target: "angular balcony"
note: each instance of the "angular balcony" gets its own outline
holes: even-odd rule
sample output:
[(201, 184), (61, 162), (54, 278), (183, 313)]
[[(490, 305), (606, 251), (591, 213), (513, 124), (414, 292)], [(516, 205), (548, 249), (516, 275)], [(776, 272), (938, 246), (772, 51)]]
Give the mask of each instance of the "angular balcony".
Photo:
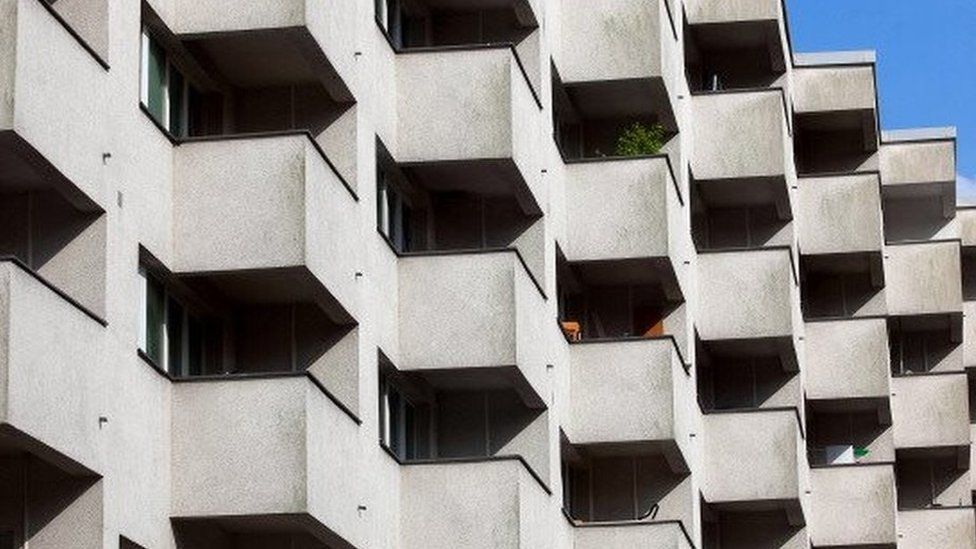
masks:
[(692, 91), (755, 88), (784, 85), (790, 52), (785, 24), (786, 18), (781, 2), (777, 0), (758, 0), (746, 2), (728, 2), (724, 0), (700, 0), (687, 5), (685, 36), (685, 62), (689, 85)]
[(357, 506), (364, 503), (357, 471), (360, 464), (357, 426), (307, 377), (303, 375), (289, 378), (175, 383), (172, 390), (172, 518), (178, 537), (185, 537), (187, 547), (206, 547), (207, 534), (217, 532), (268, 534), (277, 533), (315, 541), (309, 547), (360, 547), (361, 524)]
[(93, 549), (104, 548), (103, 485), (98, 475), (23, 433), (5, 424), (0, 429), (0, 498), (3, 506), (3, 528), (0, 532), (0, 542), (6, 548), (35, 547)]
[[(16, 0), (5, 3), (0, 21), (0, 32), (4, 45), (0, 61), (0, 165), (4, 166), (4, 172), (26, 186), (51, 185), (67, 197), (76, 207), (87, 210), (100, 210), (106, 205), (105, 154), (110, 152), (109, 136), (103, 119), (108, 87), (107, 65), (65, 20), (78, 18), (55, 14), (62, 9), (60, 2), (56, 10), (48, 1)], [(71, 89), (71, 100), (64, 100), (65, 89)], [(99, 16), (92, 14), (86, 19), (94, 23)]]
[(702, 549), (721, 549), (730, 547), (755, 549), (807, 549), (810, 545), (809, 533), (805, 525), (792, 522), (787, 513), (781, 510), (729, 510), (720, 506), (714, 506), (705, 502), (702, 506)]
[(679, 464), (677, 469), (666, 451), (649, 446), (641, 447), (616, 443), (580, 445), (572, 444), (564, 436), (562, 444), (563, 512), (573, 526), (609, 525), (676, 524), (681, 530), (692, 529), (694, 499), (690, 472), (684, 463)]
[(695, 546), (687, 531), (678, 521), (663, 522), (612, 524), (598, 524), (578, 525), (573, 531), (573, 548), (578, 549), (629, 549), (635, 547), (662, 547), (678, 549), (693, 549)]
[(898, 541), (895, 520), (896, 516), (895, 475), (890, 463), (871, 466), (814, 469), (810, 471), (811, 496), (810, 537), (815, 547), (850, 546), (894, 547)]
[(567, 436), (574, 445), (607, 445), (655, 448), (664, 453), (674, 470), (687, 470), (694, 401), (694, 385), (674, 342), (669, 339), (640, 339), (627, 341), (599, 340), (570, 345), (571, 422), (567, 427)]
[(89, 474), (101, 470), (102, 449), (99, 443), (99, 414), (103, 412), (99, 399), (99, 368), (105, 359), (104, 322), (15, 260), (0, 260), (0, 326), (4, 326), (0, 349), (0, 420), (4, 429), (16, 431), (37, 442), (39, 447), (63, 457), (53, 463), (69, 470), (79, 470)]
[(808, 400), (806, 404), (807, 446), (807, 456), (811, 467), (825, 468), (894, 462), (896, 455), (890, 403), (887, 398), (866, 398), (860, 399), (825, 400)]
[(526, 400), (519, 392), (520, 387), (513, 383), (511, 373), (503, 368), (482, 368), (475, 371), (460, 369), (432, 371), (401, 371), (380, 351), (380, 444), (401, 465), (453, 462), (490, 461), (510, 458), (519, 460), (541, 485), (548, 487), (550, 481), (549, 432), (548, 412), (544, 406)]
[(537, 147), (540, 136), (537, 122), (541, 112), (539, 100), (520, 59), (514, 48), (508, 45), (484, 45), (475, 47), (407, 50), (396, 56), (396, 73), (397, 143), (393, 155), (400, 165), (441, 178), (466, 178), (473, 184), (498, 192), (515, 194), (523, 209), (531, 213), (540, 213), (547, 196), (542, 185)]
[(901, 511), (898, 514), (899, 549), (963, 548), (976, 548), (976, 522), (973, 508), (960, 508), (946, 507), (921, 510)]
[(764, 89), (697, 94), (692, 96), (694, 152), (691, 159), (691, 170), (701, 203), (708, 209), (745, 208), (764, 206), (770, 210), (769, 217), (785, 223), (793, 217), (789, 193), (789, 181), (794, 177), (792, 165), (792, 147), (784, 95), (781, 89)]
[(544, 511), (548, 506), (549, 493), (517, 458), (491, 461), (462, 463), (427, 463), (408, 465), (401, 468), (399, 548), (414, 549), (433, 547), (469, 547), (482, 549), (501, 548), (541, 547), (547, 545), (550, 531)]
[(688, 230), (682, 214), (682, 200), (667, 157), (662, 155), (648, 158), (598, 160), (566, 164), (565, 169), (566, 235), (563, 251), (568, 262), (621, 260), (666, 261), (670, 270), (675, 273), (682, 272), (679, 268), (692, 250), (686, 234)]
[(786, 369), (795, 371), (797, 362), (793, 336), (801, 324), (794, 266), (790, 248), (766, 248), (753, 250), (701, 253), (698, 260), (699, 298), (698, 333), (704, 343), (720, 354), (739, 353), (756, 346), (756, 352), (763, 351), (778, 355)]
[(892, 317), (888, 319), (888, 331), (891, 371), (893, 376), (908, 376), (916, 374), (964, 372), (964, 346), (960, 339), (960, 320), (957, 315), (928, 315), (912, 317)]
[(890, 395), (890, 363), (887, 326), (884, 319), (871, 318), (844, 320), (809, 322), (805, 325), (805, 389), (808, 400), (824, 400), (886, 398)]
[(704, 477), (702, 492), (704, 498), (714, 509), (735, 512), (763, 512), (775, 510), (785, 512), (790, 526), (803, 526), (806, 522), (805, 514), (808, 468), (800, 419), (796, 409), (774, 409), (734, 412), (712, 413), (704, 415)]
[[(359, 265), (357, 201), (313, 141), (304, 133), (193, 140), (175, 148), (173, 204), (173, 271), (181, 275), (227, 277), (234, 287), (233, 292), (244, 293), (315, 301), (339, 323), (351, 322), (358, 307), (356, 282)], [(247, 283), (256, 276), (265, 279), (259, 283)]]
[(962, 291), (960, 247), (956, 241), (891, 245), (886, 248), (885, 272), (887, 304), (889, 313), (894, 316), (937, 314), (947, 314), (960, 318), (962, 309)]
[(880, 160), (884, 202), (885, 230), (888, 241), (904, 241), (933, 240), (958, 238), (958, 228), (952, 221), (956, 214), (956, 141), (954, 129), (923, 129), (883, 132)]
[(797, 231), (803, 255), (862, 254), (875, 256), (879, 269), (884, 238), (881, 211), (880, 180), (878, 174), (852, 174), (845, 175), (799, 178), (798, 183), (797, 208)]
[(968, 447), (962, 448), (942, 447), (940, 448), (910, 449), (899, 450), (895, 466), (898, 506), (898, 510), (924, 509), (942, 507), (972, 506), (972, 490), (969, 467), (970, 463)]
[(796, 69), (793, 73), (796, 135), (795, 139), (797, 170), (803, 174), (849, 172), (877, 169), (879, 140), (875, 78), (875, 52), (861, 52), (830, 52), (795, 55)]
[(530, 406), (539, 406), (547, 393), (547, 359), (537, 343), (538, 335), (546, 331), (545, 298), (516, 250), (494, 250), (464, 252), (409, 254), (397, 259), (398, 279), (398, 324), (399, 352), (391, 354), (400, 370), (407, 372), (463, 371), (472, 377), (496, 374), (500, 368), (515, 389)]
[[(209, 0), (205, 2), (178, 0), (171, 12), (172, 17), (164, 17), (174, 33), (203, 47), (229, 51), (233, 42), (240, 46), (247, 40), (244, 35), (279, 35), (274, 40), (274, 46), (279, 52), (300, 53), (328, 68), (330, 73), (341, 75), (341, 80), (350, 81), (354, 71), (356, 40), (355, 26), (347, 23), (356, 19), (357, 7), (350, 3), (332, 3), (325, 0), (287, 0), (275, 2), (242, 2), (235, 0)], [(284, 71), (283, 67), (274, 65), (276, 57), (270, 49), (248, 59), (254, 72), (259, 73), (266, 69)]]
[(919, 375), (893, 378), (891, 403), (893, 420), (895, 445), (897, 449), (948, 447), (958, 447), (961, 455), (965, 453), (965, 463), (968, 467), (970, 436), (967, 376), (961, 373), (946, 375)]

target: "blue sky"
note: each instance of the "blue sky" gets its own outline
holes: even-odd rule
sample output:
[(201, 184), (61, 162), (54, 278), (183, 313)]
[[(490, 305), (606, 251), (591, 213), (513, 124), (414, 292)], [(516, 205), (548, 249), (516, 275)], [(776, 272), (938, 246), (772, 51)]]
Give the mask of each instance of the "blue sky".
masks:
[(976, 0), (786, 0), (794, 48), (797, 52), (870, 49), (877, 51), (881, 122), (883, 130), (913, 127), (954, 126), (958, 129), (959, 202), (976, 202)]

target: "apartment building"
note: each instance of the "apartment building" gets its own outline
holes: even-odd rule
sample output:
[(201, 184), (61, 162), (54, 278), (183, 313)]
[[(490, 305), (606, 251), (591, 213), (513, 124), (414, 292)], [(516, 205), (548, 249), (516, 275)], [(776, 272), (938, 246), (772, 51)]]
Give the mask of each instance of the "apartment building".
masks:
[(873, 52), (794, 53), (782, 0), (0, 0), (0, 549), (381, 549), (474, 548), (573, 549), (976, 548), (972, 438), (976, 345), (976, 210), (956, 207), (954, 130), (881, 130)]

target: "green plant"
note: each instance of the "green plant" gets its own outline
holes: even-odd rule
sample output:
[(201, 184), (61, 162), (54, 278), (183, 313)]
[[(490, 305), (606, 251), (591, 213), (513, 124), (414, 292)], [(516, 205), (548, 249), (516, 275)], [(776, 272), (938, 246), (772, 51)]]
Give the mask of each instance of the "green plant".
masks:
[(635, 122), (623, 130), (617, 140), (615, 151), (616, 156), (637, 156), (658, 154), (665, 143), (666, 129), (660, 124), (654, 124), (648, 127), (639, 122)]

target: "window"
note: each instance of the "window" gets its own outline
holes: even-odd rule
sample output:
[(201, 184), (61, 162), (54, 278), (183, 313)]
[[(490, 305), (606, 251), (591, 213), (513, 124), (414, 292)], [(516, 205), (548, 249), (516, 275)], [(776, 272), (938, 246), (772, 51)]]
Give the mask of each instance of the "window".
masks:
[(141, 38), (141, 103), (156, 121), (174, 136), (183, 137), (188, 135), (190, 98), (197, 95), (196, 90), (188, 83), (183, 74), (171, 61), (166, 51), (148, 30), (144, 27)]
[(396, 250), (403, 252), (411, 249), (411, 241), (410, 237), (412, 213), (411, 209), (404, 199), (402, 194), (393, 182), (389, 172), (381, 166), (378, 166), (377, 185), (377, 226), (379, 230), (392, 244)]
[(418, 426), (417, 417), (417, 407), (384, 375), (380, 382), (380, 429), (381, 443), (401, 460), (418, 458), (416, 430)]
[(153, 363), (175, 377), (197, 376), (217, 369), (221, 333), (218, 326), (189, 311), (182, 301), (172, 295), (157, 276), (142, 268), (139, 273), (142, 280), (142, 319), (139, 336), (139, 348)]

